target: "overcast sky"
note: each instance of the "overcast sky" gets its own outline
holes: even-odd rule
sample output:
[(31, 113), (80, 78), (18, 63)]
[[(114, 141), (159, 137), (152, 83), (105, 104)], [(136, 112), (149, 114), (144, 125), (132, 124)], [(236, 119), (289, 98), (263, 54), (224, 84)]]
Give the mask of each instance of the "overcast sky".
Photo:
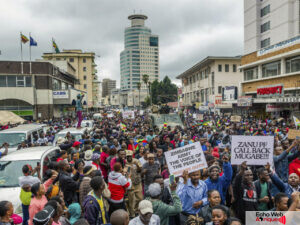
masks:
[[(151, 28), (153, 34), (159, 35), (160, 51), (160, 79), (167, 75), (177, 83), (181, 83), (174, 78), (208, 55), (224, 55), (229, 56), (241, 55), (243, 50), (243, 0), (237, 0), (80, 0), (0, 0), (0, 25), (1, 29), (0, 44), (1, 55), (0, 60), (20, 60), (20, 43), (19, 34), (21, 30), (26, 36), (30, 32), (38, 43), (38, 47), (32, 48), (32, 59), (41, 58), (42, 52), (51, 52), (51, 37), (55, 38), (57, 44), (60, 49), (81, 49), (85, 51), (92, 51), (97, 54), (98, 74), (100, 80), (107, 77), (117, 80), (119, 85), (120, 73), (120, 64), (119, 55), (124, 47), (124, 28), (130, 26), (130, 21), (126, 18), (135, 11), (147, 15), (146, 27)], [(28, 43), (22, 53), (25, 60), (29, 59)]]

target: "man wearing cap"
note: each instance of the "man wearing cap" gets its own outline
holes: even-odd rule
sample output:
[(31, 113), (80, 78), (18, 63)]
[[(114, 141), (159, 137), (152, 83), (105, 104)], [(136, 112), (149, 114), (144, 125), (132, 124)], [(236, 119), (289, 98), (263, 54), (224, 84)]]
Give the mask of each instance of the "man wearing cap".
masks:
[(153, 210), (152, 203), (148, 200), (142, 200), (139, 204), (139, 208), (138, 206), (139, 211), (139, 215), (140, 216), (136, 217), (129, 222), (129, 225), (159, 225), (160, 223), (160, 219), (158, 215), (153, 214)]
[(148, 192), (151, 198), (150, 199), (151, 202), (153, 207), (153, 212), (160, 217), (161, 225), (169, 225), (169, 218), (170, 216), (174, 216), (181, 212), (182, 211), (182, 207), (181, 202), (177, 194), (176, 193), (176, 187), (177, 187), (176, 183), (170, 185), (171, 194), (173, 202), (173, 205), (170, 205), (166, 204), (160, 200), (161, 191), (161, 187), (160, 184), (156, 183), (152, 183), (149, 187)]
[(138, 209), (138, 205), (139, 203), (143, 198), (142, 190), (141, 175), (142, 164), (141, 163), (138, 159), (133, 158), (133, 151), (129, 150), (126, 150), (126, 158), (125, 171), (129, 171), (129, 173), (131, 176), (132, 185), (130, 190), (128, 190), (128, 205), (127, 207), (131, 218), (133, 218)]
[(155, 161), (154, 158), (154, 154), (150, 153), (147, 156), (147, 162), (143, 165), (142, 170), (142, 176), (146, 177), (145, 178), (144, 188), (144, 192), (146, 193), (148, 189), (148, 187), (152, 182), (155, 176), (155, 175), (160, 174), (160, 166), (159, 162)]
[(84, 154), (85, 166), (89, 166), (92, 165), (93, 161), (92, 162), (93, 151), (92, 150), (88, 150), (84, 152)]
[(80, 148), (81, 142), (77, 141), (75, 141), (72, 146), (73, 148), (72, 153), (79, 153), (80, 152)]

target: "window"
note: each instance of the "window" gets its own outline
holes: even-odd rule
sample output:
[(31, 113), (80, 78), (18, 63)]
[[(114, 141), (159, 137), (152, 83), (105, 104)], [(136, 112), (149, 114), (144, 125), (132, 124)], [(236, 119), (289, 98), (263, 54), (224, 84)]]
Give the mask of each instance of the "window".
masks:
[(84, 74), (83, 79), (86, 80), (87, 78), (86, 74), (85, 76)]
[(249, 68), (251, 69), (244, 70), (244, 81), (246, 81), (256, 79), (258, 78), (258, 67), (254, 67), (256, 68)]
[(59, 80), (53, 79), (53, 81), (52, 86), (53, 90), (60, 90), (61, 88), (61, 82)]
[(86, 67), (83, 67), (83, 71), (86, 71)]
[(63, 82), (61, 82), (61, 88), (62, 90), (66, 90), (67, 88), (67, 84)]
[(84, 89), (87, 89), (87, 84), (84, 84)]
[(222, 86), (218, 86), (218, 94), (221, 94), (222, 92)]
[(268, 38), (261, 41), (261, 48), (262, 48), (266, 47), (270, 45), (270, 38)]
[(6, 76), (0, 76), (0, 87), (7, 87), (7, 83)]
[(261, 25), (261, 33), (262, 33), (269, 30), (270, 28), (270, 21), (267, 22)]
[(229, 72), (229, 64), (225, 64), (225, 72)]
[(31, 87), (32, 85), (31, 81), (31, 77), (30, 76), (26, 76), (25, 79), (26, 87)]
[(286, 60), (286, 73), (288, 73), (300, 71), (300, 56), (297, 56)]
[(86, 58), (83, 58), (83, 63), (86, 63)]
[(7, 83), (8, 85), (6, 86), (11, 87), (16, 87), (16, 76), (7, 76)]
[(233, 72), (237, 72), (237, 68), (236, 64), (233, 64)]
[(261, 8), (261, 17), (262, 17), (270, 13), (270, 5), (265, 6), (262, 10)]
[(25, 77), (23, 76), (17, 76), (17, 83), (16, 81), (17, 87), (24, 87), (25, 85)]
[(74, 58), (70, 58), (69, 60), (70, 62), (74, 62)]
[(262, 65), (262, 77), (267, 77), (279, 75), (281, 72), (281, 62), (279, 61), (275, 61), (277, 62), (274, 62)]
[(222, 72), (222, 65), (219, 64), (218, 67), (218, 71), (221, 72)]

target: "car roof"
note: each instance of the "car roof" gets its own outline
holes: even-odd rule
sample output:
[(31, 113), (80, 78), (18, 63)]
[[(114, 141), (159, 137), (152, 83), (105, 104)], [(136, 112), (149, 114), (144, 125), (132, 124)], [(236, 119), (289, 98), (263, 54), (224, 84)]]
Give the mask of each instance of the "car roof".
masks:
[(13, 152), (9, 153), (8, 155), (4, 156), (0, 159), (0, 161), (12, 161), (31, 160), (37, 160), (41, 159), (43, 155), (54, 150), (60, 150), (59, 147), (51, 146), (36, 146), (38, 147), (33, 147), (27, 148)]
[(16, 127), (7, 129), (2, 131), (0, 131), (0, 133), (10, 133), (14, 132), (12, 133), (19, 132), (26, 132), (32, 130), (38, 129), (43, 127), (46, 125), (42, 124), (22, 124), (24, 125), (20, 125)]
[(83, 132), (87, 129), (85, 127), (83, 128), (78, 129), (74, 127), (70, 128), (68, 128), (64, 129), (59, 132), (58, 133), (58, 134), (70, 132), (71, 133), (85, 133)]

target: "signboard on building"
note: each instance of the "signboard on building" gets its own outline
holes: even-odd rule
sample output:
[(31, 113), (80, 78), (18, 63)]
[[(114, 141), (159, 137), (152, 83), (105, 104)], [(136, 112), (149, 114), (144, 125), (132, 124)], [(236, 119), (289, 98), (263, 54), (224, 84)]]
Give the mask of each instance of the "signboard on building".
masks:
[(61, 90), (59, 91), (53, 91), (53, 98), (56, 99), (64, 99), (69, 98), (68, 90)]
[(279, 84), (275, 85), (259, 87), (257, 89), (257, 97), (277, 97), (282, 96), (284, 95), (284, 91), (283, 84)]
[(235, 100), (237, 96), (237, 87), (233, 86), (227, 86), (223, 88), (223, 99), (224, 101)]
[(215, 107), (218, 108), (230, 108), (232, 107), (232, 103), (228, 103), (224, 101), (223, 102), (223, 98), (222, 95), (216, 95), (215, 97), (214, 95), (215, 101)]
[(237, 101), (237, 106), (242, 107), (248, 107), (252, 106), (252, 97), (250, 96), (240, 96)]
[(277, 51), (284, 48), (294, 45), (298, 43), (300, 43), (300, 34), (299, 36), (286, 40), (270, 46), (264, 48), (258, 51), (257, 52), (257, 56), (261, 56), (272, 52)]
[(280, 105), (272, 104), (266, 104), (266, 112), (277, 112), (281, 111), (281, 109)]
[[(283, 97), (281, 98), (276, 98), (276, 102), (281, 103), (299, 103), (300, 101), (300, 97)], [(297, 104), (296, 107), (297, 109)]]

